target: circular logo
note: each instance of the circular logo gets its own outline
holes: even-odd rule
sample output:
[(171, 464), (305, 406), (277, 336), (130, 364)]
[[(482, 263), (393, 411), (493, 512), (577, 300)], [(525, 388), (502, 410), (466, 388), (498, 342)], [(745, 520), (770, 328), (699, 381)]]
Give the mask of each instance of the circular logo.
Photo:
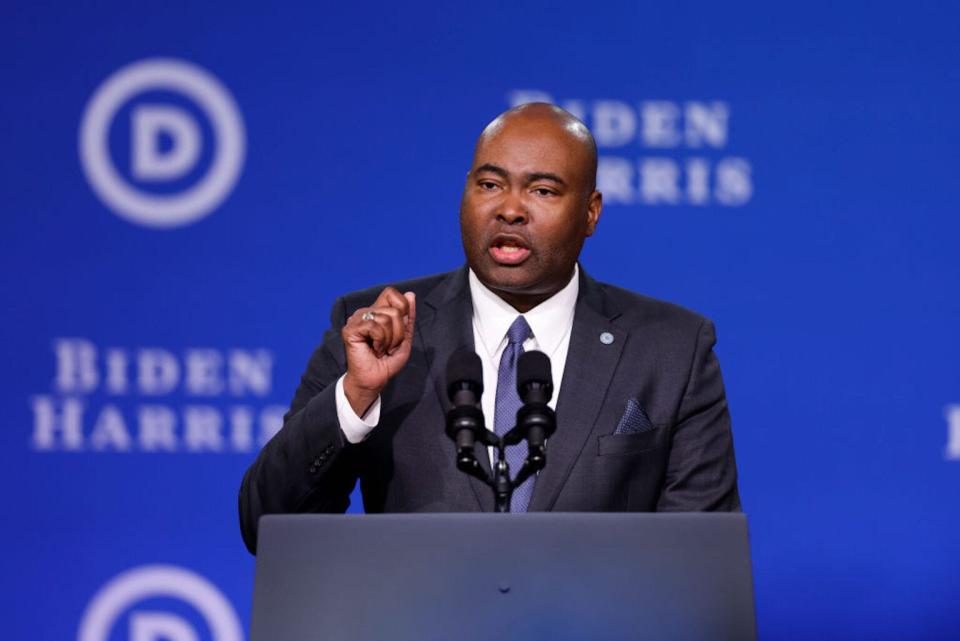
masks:
[[(204, 618), (214, 641), (243, 641), (243, 632), (237, 616), (231, 605), (215, 586), (201, 576), (182, 568), (165, 565), (150, 565), (137, 568), (118, 575), (97, 592), (85, 612), (79, 628), (78, 641), (108, 641), (115, 623), (132, 604), (148, 599), (162, 597), (179, 599), (196, 609)], [(130, 638), (194, 639), (198, 638), (190, 624), (175, 614), (159, 612), (139, 612), (131, 616), (130, 625), (131, 629)]]
[[(79, 137), (79, 149), (82, 167), (94, 191), (111, 210), (132, 222), (151, 227), (166, 228), (189, 224), (211, 213), (234, 188), (243, 164), (246, 144), (243, 121), (236, 104), (226, 87), (209, 72), (191, 63), (173, 59), (148, 59), (133, 63), (117, 71), (104, 81), (87, 104), (82, 120)], [(191, 100), (204, 112), (211, 124), (214, 140), (213, 159), (209, 168), (199, 181), (184, 191), (164, 195), (147, 192), (130, 183), (117, 170), (110, 155), (109, 138), (110, 126), (117, 112), (134, 97), (145, 92), (158, 90), (176, 92)], [(134, 115), (132, 132), (136, 132), (132, 161), (134, 174), (155, 181), (181, 176), (197, 164), (200, 142), (199, 129), (189, 113), (174, 106), (154, 106), (140, 108)], [(159, 143), (149, 143), (151, 133), (155, 139), (162, 132), (175, 142), (173, 150), (160, 154)]]

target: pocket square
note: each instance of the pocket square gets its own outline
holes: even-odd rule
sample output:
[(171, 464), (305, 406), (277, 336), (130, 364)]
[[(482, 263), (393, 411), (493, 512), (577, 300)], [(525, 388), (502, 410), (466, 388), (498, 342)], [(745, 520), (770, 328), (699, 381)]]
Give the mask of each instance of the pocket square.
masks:
[(655, 428), (644, 409), (636, 399), (631, 398), (627, 402), (626, 409), (617, 426), (614, 434), (633, 434), (646, 432)]

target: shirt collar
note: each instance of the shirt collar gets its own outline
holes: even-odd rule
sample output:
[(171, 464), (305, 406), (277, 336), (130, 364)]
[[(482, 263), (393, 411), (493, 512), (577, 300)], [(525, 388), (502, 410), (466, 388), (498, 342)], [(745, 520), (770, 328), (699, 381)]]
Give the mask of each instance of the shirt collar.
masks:
[[(576, 263), (574, 272), (569, 282), (558, 292), (523, 315), (530, 326), (539, 348), (550, 357), (571, 329), (579, 288), (579, 268)], [(505, 338), (507, 330), (519, 314), (514, 308), (481, 283), (471, 268), (469, 272), (469, 286), (473, 304), (474, 322), (488, 355), (493, 356)]]

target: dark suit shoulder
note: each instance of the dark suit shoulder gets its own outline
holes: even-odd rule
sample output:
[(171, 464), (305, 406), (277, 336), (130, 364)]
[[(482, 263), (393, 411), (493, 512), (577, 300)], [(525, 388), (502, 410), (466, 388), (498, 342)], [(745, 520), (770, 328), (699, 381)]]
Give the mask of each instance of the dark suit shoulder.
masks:
[(620, 314), (619, 321), (634, 325), (643, 325), (653, 328), (660, 327), (684, 333), (695, 332), (706, 323), (711, 322), (708, 318), (699, 313), (674, 303), (661, 300), (613, 285), (598, 282), (596, 284), (603, 292), (611, 310)]

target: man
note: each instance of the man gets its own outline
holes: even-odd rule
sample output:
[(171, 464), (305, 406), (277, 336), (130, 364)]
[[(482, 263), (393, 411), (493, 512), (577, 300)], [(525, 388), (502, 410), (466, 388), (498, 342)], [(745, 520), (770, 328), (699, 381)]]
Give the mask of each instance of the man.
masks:
[[(453, 444), (444, 434), (444, 416), (449, 406), (444, 372), (450, 355), (460, 346), (470, 346), (482, 357), (484, 374), (482, 406), (488, 425), (499, 433), (511, 426), (517, 400), (512, 385), (518, 353), (537, 348), (551, 357), (558, 428), (547, 444), (547, 467), (516, 491), (513, 511), (673, 511), (738, 510), (740, 506), (729, 417), (719, 365), (711, 349), (715, 341), (712, 323), (692, 312), (594, 281), (579, 268), (577, 259), (585, 239), (594, 232), (602, 210), (602, 196), (595, 188), (597, 153), (593, 137), (579, 120), (551, 104), (529, 104), (507, 111), (487, 126), (478, 141), (461, 203), (461, 231), (468, 269), (349, 294), (335, 302), (330, 329), (310, 360), (281, 431), (266, 445), (245, 476), (240, 493), (241, 530), (249, 550), (255, 551), (257, 520), (262, 514), (282, 512), (343, 512), (358, 478), (366, 512), (493, 511), (493, 496), (488, 486), (456, 470)], [(488, 454), (478, 444), (478, 460), (489, 466)]]

